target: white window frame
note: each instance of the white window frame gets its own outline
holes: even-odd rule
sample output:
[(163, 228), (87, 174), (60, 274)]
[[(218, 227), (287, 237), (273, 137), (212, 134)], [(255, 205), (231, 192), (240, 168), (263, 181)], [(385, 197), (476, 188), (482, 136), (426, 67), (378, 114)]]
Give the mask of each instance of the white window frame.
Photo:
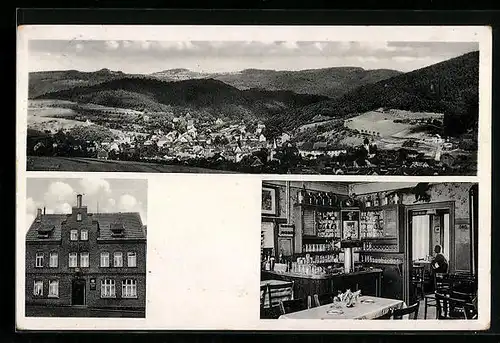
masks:
[[(105, 268), (110, 267), (110, 253), (108, 252), (101, 252), (100, 259), (100, 267), (104, 267)], [(107, 263), (102, 263), (105, 262)]]
[(48, 297), (55, 298), (59, 298), (59, 280), (50, 280), (49, 282), (49, 286)]
[[(127, 266), (130, 267), (137, 267), (137, 256), (136, 252), (128, 252), (127, 255)], [(132, 261), (133, 263), (130, 262)]]
[[(114, 252), (113, 257), (113, 267), (123, 267), (123, 253), (121, 252)], [(116, 262), (119, 261), (119, 263)]]
[(134, 279), (124, 279), (122, 282), (122, 298), (137, 298), (137, 281)]
[(78, 241), (78, 230), (74, 229), (73, 228), (70, 232), (70, 240), (73, 241)]
[(80, 240), (83, 241), (88, 241), (88, 230), (86, 229), (82, 229), (80, 232)]
[(58, 252), (50, 252), (49, 255), (49, 267), (52, 268), (57, 268), (58, 266)]
[(35, 258), (35, 267), (38, 268), (43, 268), (44, 257), (44, 253), (42, 252), (37, 252)]
[[(36, 296), (42, 297), (43, 295), (43, 280), (34, 280), (33, 295)], [(38, 294), (37, 290), (41, 291)]]
[[(70, 252), (68, 256), (68, 267), (71, 268), (77, 268), (78, 266), (78, 254), (75, 252)], [(75, 262), (73, 266), (72, 263), (73, 260)]]
[(81, 252), (80, 255), (80, 267), (83, 268), (88, 268), (90, 264), (90, 260), (89, 253), (87, 252)]
[(79, 221), (77, 222), (82, 221), (82, 214), (81, 213), (77, 213), (77, 215), (76, 220)]
[(116, 298), (116, 291), (115, 280), (113, 279), (103, 279), (101, 282), (101, 298)]

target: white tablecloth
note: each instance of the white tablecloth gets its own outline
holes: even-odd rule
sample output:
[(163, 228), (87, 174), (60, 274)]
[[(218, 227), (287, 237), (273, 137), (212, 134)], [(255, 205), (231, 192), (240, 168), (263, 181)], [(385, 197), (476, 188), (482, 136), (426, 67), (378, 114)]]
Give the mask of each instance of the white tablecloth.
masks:
[(401, 300), (375, 297), (371, 296), (361, 296), (358, 301), (353, 307), (349, 308), (344, 305), (337, 309), (334, 304), (329, 304), (301, 311), (286, 314), (279, 317), (281, 319), (365, 319), (375, 319), (387, 313), (392, 309), (401, 309), (406, 307), (406, 304)]

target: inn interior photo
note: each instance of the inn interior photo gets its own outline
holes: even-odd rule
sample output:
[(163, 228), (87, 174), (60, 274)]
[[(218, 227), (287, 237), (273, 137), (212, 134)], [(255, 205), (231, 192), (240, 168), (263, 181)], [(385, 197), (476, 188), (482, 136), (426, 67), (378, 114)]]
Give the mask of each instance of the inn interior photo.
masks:
[(478, 185), (474, 183), (381, 183), (264, 181), (262, 185), (260, 319), (394, 319), (413, 320), (438, 319), (477, 320), (478, 220)]

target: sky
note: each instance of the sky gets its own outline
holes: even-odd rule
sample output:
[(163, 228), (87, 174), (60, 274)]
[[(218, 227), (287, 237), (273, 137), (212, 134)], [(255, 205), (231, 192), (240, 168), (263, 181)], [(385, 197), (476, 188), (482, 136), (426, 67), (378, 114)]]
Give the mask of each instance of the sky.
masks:
[(144, 225), (147, 225), (147, 180), (110, 179), (94, 178), (79, 179), (73, 178), (60, 179), (50, 178), (27, 178), (27, 185), (26, 216), (27, 231), (36, 216), (37, 208), (45, 208), (47, 214), (56, 213), (66, 214), (71, 213), (72, 206), (76, 206), (76, 198), (77, 194), (83, 194), (82, 201), (84, 206), (87, 206), (90, 213), (96, 213), (98, 205), (98, 212), (139, 212)]
[(341, 41), (160, 41), (51, 40), (30, 40), (29, 45), (29, 71), (41, 71), (74, 69), (82, 71), (93, 71), (105, 68), (126, 73), (146, 74), (174, 68), (184, 68), (198, 72), (232, 72), (250, 68), (282, 70), (297, 70), (347, 66), (355, 66), (367, 69), (392, 69), (407, 72), (440, 62), (473, 51), (479, 50), (479, 44), (475, 42), (447, 42)]

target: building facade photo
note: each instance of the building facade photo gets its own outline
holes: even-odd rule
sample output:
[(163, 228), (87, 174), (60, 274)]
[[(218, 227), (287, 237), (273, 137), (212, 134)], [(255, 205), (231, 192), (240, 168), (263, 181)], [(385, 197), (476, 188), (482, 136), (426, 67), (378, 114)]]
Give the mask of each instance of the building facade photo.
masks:
[[(46, 213), (46, 209), (39, 208), (26, 236), (26, 282), (25, 292), (26, 316), (45, 316), (41, 313), (49, 311), (48, 316), (71, 316), (75, 315), (90, 316), (145, 317), (146, 291), (146, 229), (139, 212), (107, 212), (91, 213), (82, 194), (77, 194), (71, 213), (63, 214)], [(54, 309), (52, 314), (49, 309)]]

